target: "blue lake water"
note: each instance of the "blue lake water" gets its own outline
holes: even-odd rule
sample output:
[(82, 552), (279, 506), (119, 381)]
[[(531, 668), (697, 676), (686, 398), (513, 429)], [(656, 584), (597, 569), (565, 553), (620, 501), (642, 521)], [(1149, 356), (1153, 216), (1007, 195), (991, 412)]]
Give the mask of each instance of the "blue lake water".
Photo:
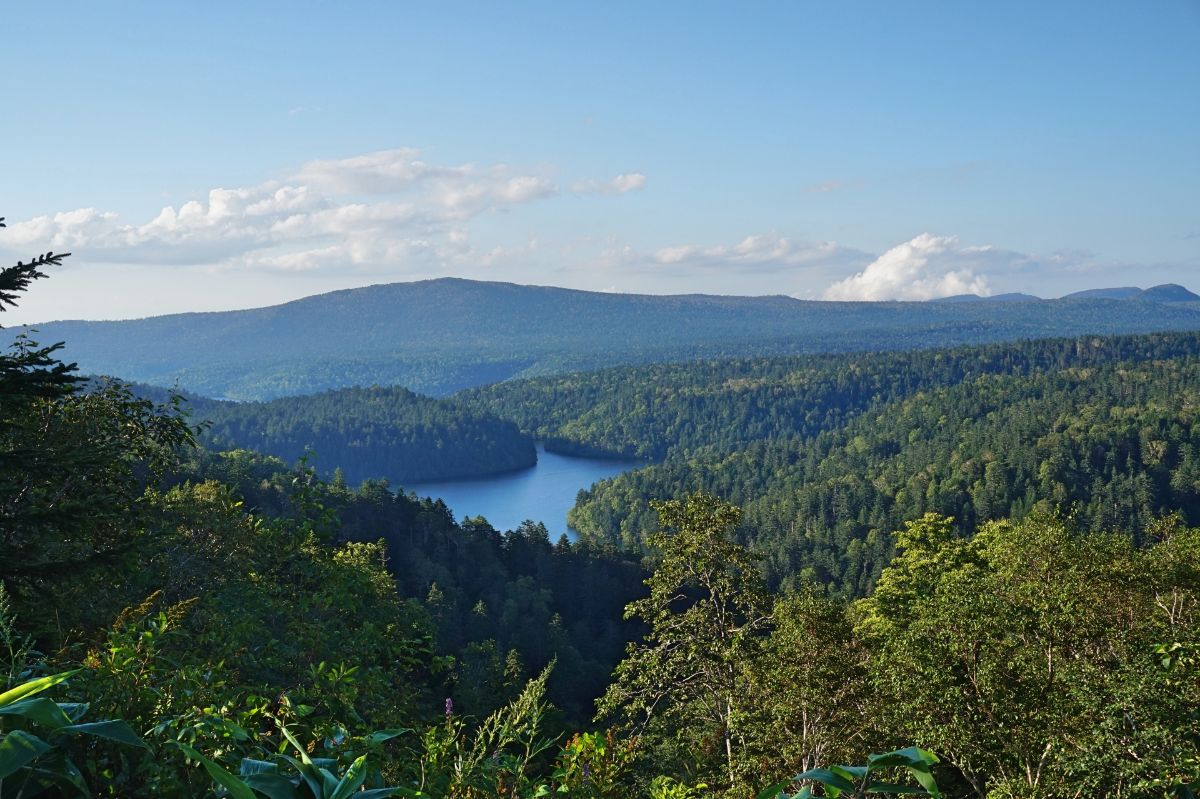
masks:
[(641, 461), (599, 459), (564, 456), (544, 451), (539, 445), (537, 466), (521, 471), (483, 478), (404, 485), (403, 489), (421, 496), (440, 497), (453, 512), (457, 521), (469, 516), (483, 516), (498, 530), (512, 530), (526, 519), (544, 522), (553, 540), (564, 533), (574, 536), (567, 526), (566, 514), (574, 504), (578, 492), (598, 481), (644, 465)]

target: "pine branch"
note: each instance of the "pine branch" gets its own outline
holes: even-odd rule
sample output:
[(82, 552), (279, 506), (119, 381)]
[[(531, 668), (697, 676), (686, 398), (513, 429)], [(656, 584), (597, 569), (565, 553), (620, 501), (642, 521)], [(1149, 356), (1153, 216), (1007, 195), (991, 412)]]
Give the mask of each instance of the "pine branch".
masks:
[[(0, 311), (5, 310), (5, 306), (11, 307), (15, 306), (18, 295), (26, 290), (32, 281), (47, 276), (40, 269), (49, 266), (61, 266), (64, 258), (68, 257), (70, 253), (55, 253), (51, 251), (35, 256), (28, 263), (20, 261), (14, 266), (0, 270)], [(6, 227), (3, 217), (0, 217), (0, 228)]]

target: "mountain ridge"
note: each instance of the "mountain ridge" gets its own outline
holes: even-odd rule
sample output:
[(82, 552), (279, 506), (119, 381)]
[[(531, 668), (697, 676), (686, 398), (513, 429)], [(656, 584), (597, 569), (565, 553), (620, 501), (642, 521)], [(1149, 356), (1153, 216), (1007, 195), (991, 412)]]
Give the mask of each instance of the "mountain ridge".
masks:
[(1085, 299), (1026, 302), (828, 302), (773, 295), (750, 297), (699, 294), (651, 295), (608, 293), (457, 278), (437, 279), (339, 290), (256, 309), (184, 313), (130, 320), (52, 322), (9, 329), (11, 335), (33, 328), (42, 342), (66, 341), (63, 355), (86, 371), (157, 385), (174, 385), (215, 398), (264, 399), (352, 386), (399, 385), (427, 394), (442, 395), (467, 387), (510, 379), (619, 365), (692, 359), (935, 347), (1052, 336), (1200, 329), (1200, 309), (1185, 302), (1156, 303)]

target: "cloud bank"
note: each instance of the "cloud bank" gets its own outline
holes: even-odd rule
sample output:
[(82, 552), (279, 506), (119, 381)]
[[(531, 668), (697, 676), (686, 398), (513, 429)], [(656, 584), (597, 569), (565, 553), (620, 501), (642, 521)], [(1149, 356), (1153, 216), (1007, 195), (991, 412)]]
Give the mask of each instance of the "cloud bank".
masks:
[(683, 266), (717, 270), (732, 269), (766, 271), (779, 271), (801, 266), (845, 265), (863, 262), (870, 256), (862, 252), (831, 241), (817, 242), (803, 242), (771, 234), (749, 235), (734, 245), (699, 246), (689, 245), (665, 247), (654, 252), (651, 259), (656, 265)]
[(133, 225), (115, 213), (86, 207), (10, 224), (4, 244), (12, 248), (86, 252), (89, 261), (130, 264), (214, 265), (279, 270), (382, 267), (412, 271), (457, 265), (473, 255), (469, 242), (469, 221), (482, 215), (503, 212), (568, 193), (617, 195), (643, 188), (647, 177), (639, 173), (621, 174), (610, 180), (585, 180), (564, 192), (546, 170), (521, 170), (505, 165), (437, 165), (423, 160), (418, 149), (398, 148), (342, 159), (309, 161), (283, 179), (248, 187), (211, 189), (206, 196), (163, 209), (155, 218)]

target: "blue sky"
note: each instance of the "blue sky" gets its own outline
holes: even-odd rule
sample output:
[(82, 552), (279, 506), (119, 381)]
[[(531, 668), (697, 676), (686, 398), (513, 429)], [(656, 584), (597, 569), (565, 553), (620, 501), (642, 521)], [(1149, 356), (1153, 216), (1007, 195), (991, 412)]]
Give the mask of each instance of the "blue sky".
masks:
[(49, 248), (75, 251), (68, 267), (36, 288), (4, 322), (133, 316), (269, 304), (333, 288), (451, 275), (614, 291), (771, 294), (852, 299), (924, 298), (948, 293), (1026, 291), (1049, 297), (1086, 287), (1179, 282), (1200, 290), (1200, 4), (1164, 0), (1150, 3), (391, 3), (21, 4), (5, 9), (0, 30), (4, 125), (0, 186), (9, 228), (0, 233), (0, 251), (15, 258)]

